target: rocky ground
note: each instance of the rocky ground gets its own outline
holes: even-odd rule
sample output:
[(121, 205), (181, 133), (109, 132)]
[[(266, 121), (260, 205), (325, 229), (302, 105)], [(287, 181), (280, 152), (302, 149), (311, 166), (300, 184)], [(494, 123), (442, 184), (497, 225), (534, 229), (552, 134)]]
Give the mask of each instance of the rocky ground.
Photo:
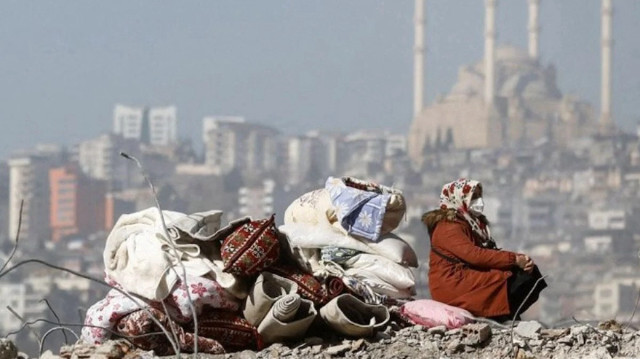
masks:
[[(393, 322), (382, 332), (378, 332), (375, 337), (363, 339), (345, 339), (330, 335), (323, 337), (308, 337), (303, 341), (288, 345), (274, 344), (259, 352), (247, 350), (223, 355), (198, 355), (197, 358), (230, 359), (274, 359), (317, 358), (321, 359), (338, 358), (374, 359), (399, 358), (515, 358), (519, 359), (534, 358), (640, 358), (640, 331), (624, 327), (615, 322), (604, 322), (597, 325), (579, 324), (564, 328), (547, 329), (534, 321), (524, 321), (514, 325), (512, 330), (510, 326), (499, 326), (480, 323), (470, 324), (458, 329), (448, 330), (444, 327), (426, 328), (419, 326), (410, 326), (402, 328)], [(98, 347), (82, 344), (62, 347), (58, 356), (48, 352), (41, 357), (48, 358), (157, 358), (153, 353), (137, 350), (124, 341), (111, 341)], [(14, 356), (5, 356), (0, 352), (0, 359), (17, 357), (17, 350)], [(183, 355), (185, 359), (194, 355)]]

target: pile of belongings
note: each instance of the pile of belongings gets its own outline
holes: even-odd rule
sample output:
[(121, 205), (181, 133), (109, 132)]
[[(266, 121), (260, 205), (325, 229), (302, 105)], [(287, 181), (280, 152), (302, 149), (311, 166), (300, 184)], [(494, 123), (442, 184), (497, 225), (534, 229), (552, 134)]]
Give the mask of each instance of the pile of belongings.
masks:
[(409, 267), (417, 267), (417, 258), (412, 248), (392, 232), (404, 217), (406, 206), (401, 192), (396, 189), (348, 177), (338, 178), (329, 177), (324, 188), (303, 195), (294, 201), (285, 212), (284, 226), (276, 227), (274, 216), (253, 221), (250, 217), (235, 219), (222, 226), (222, 211), (218, 210), (189, 214), (151, 208), (120, 217), (108, 237), (104, 248), (105, 280), (112, 288), (105, 297), (88, 309), (82, 333), (82, 341), (98, 345), (114, 337), (127, 338), (141, 349), (154, 351), (158, 355), (171, 355), (178, 351), (217, 354), (247, 349), (259, 350), (273, 343), (299, 340), (312, 331), (321, 332), (329, 328), (339, 334), (352, 337), (368, 337), (386, 325), (390, 317), (388, 306), (415, 296), (415, 279)]

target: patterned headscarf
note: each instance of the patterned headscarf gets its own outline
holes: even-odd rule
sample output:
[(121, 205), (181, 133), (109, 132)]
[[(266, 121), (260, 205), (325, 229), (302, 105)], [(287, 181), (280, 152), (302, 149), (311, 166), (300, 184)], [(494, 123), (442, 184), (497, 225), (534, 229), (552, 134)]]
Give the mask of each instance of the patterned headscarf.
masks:
[(443, 186), (440, 196), (440, 209), (452, 209), (456, 210), (458, 214), (464, 218), (467, 223), (471, 226), (472, 230), (479, 238), (483, 244), (488, 244), (492, 242), (490, 231), (489, 227), (469, 210), (470, 205), (473, 194), (476, 189), (480, 184), (478, 181), (461, 178)]

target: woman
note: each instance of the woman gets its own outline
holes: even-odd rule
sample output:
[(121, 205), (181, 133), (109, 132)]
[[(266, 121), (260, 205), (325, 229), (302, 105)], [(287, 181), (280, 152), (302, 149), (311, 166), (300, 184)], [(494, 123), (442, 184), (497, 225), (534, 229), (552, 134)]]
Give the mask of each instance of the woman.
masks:
[(482, 213), (484, 205), (482, 197), (482, 186), (478, 181), (460, 179), (443, 186), (440, 198), (440, 209), (425, 213), (422, 218), (428, 229), (431, 240), (431, 246), (429, 274), (429, 288), (433, 299), (451, 305), (465, 309), (476, 316), (487, 317), (500, 321), (512, 319), (521, 305), (518, 315), (527, 310), (538, 298), (539, 294), (546, 286), (545, 280), (540, 280), (525, 303), (523, 302), (535, 284), (542, 276), (531, 258), (526, 255), (497, 249), (490, 232), (488, 221)]

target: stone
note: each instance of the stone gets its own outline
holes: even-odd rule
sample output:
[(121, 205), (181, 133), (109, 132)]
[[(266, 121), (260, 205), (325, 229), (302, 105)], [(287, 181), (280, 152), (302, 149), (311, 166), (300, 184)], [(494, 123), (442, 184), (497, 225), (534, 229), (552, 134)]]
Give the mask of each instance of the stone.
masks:
[(349, 350), (350, 350), (351, 346), (351, 345), (344, 343), (346, 344), (343, 344), (332, 346), (326, 349), (325, 352), (326, 353), (332, 356), (336, 355), (340, 355), (343, 354)]
[(535, 321), (523, 321), (518, 324), (514, 330), (515, 334), (525, 338), (536, 339), (538, 338), (539, 332), (542, 328), (542, 326), (539, 322)]
[(53, 354), (51, 350), (46, 350), (48, 351), (43, 352), (41, 356), (40, 355), (40, 359), (58, 359), (62, 357)]
[(445, 333), (446, 335), (450, 336), (457, 335), (463, 332), (461, 328), (456, 328), (451, 330), (450, 330)]
[(412, 330), (416, 332), (420, 332), (424, 331), (424, 327), (421, 325), (416, 325), (412, 327)]
[(322, 350), (322, 345), (315, 345), (311, 348), (311, 352), (315, 354), (317, 354), (321, 352)]
[(535, 356), (530, 352), (526, 350), (519, 348), (516, 355), (516, 359), (535, 359)]
[(364, 347), (364, 339), (361, 338), (361, 339), (356, 340), (351, 343), (351, 351), (357, 351)]
[(447, 346), (447, 352), (450, 354), (454, 354), (464, 348), (464, 346), (459, 339), (453, 339)]
[(464, 351), (468, 353), (473, 352), (476, 350), (475, 347), (467, 345), (464, 346)]
[(319, 337), (313, 336), (314, 337), (309, 337), (304, 339), (304, 343), (309, 346), (313, 346), (321, 344), (323, 344), (324, 340), (323, 339)]
[(571, 327), (570, 332), (571, 335), (575, 336), (579, 334), (584, 334), (590, 331), (590, 327), (589, 327), (585, 325), (581, 325), (579, 326), (575, 326)]
[(567, 344), (568, 345), (572, 345), (573, 341), (573, 337), (569, 334), (556, 340), (557, 343)]
[(428, 329), (427, 332), (428, 333), (432, 335), (435, 334), (439, 334), (444, 335), (447, 330), (446, 326), (442, 325), (443, 326), (439, 326), (433, 327)]
[(598, 329), (603, 330), (610, 330), (618, 333), (622, 333), (622, 326), (615, 320), (609, 320), (601, 322), (598, 325)]
[(528, 345), (532, 347), (536, 347), (544, 345), (543, 344), (543, 340), (539, 339), (536, 339), (528, 341)]
[(391, 335), (387, 333), (383, 332), (377, 332), (375, 336), (376, 339), (379, 340), (386, 340), (391, 338)]
[(0, 359), (13, 359), (17, 358), (18, 354), (18, 350), (14, 343), (10, 340), (5, 338), (1, 338), (3, 339), (0, 339)]
[(539, 333), (542, 338), (551, 338), (553, 339), (561, 337), (567, 335), (571, 331), (567, 328), (549, 329), (543, 329), (545, 328), (541, 329)]

